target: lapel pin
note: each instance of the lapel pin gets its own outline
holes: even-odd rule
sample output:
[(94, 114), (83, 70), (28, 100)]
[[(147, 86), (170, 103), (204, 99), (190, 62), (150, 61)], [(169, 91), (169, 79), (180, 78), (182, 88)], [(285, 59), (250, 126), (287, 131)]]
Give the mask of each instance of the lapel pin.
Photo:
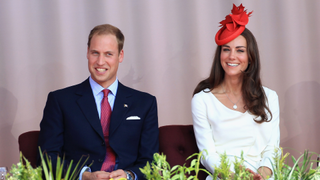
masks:
[(124, 107), (128, 107), (128, 105), (126, 104), (124, 104)]

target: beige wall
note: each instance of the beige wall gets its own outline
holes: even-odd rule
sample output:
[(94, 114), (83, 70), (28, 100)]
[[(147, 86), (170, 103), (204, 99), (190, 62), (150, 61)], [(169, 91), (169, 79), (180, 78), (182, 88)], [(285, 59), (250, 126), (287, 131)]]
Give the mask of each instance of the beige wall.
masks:
[[(234, 2), (238, 6), (241, 1), (221, 0), (116, 0), (105, 0), (89, 1), (85, 0), (53, 1), (32, 0), (28, 1), (8, 1), (0, 1), (0, 166), (10, 167), (19, 160), (17, 139), (21, 133), (32, 130), (38, 130), (48, 92), (81, 82), (89, 76), (86, 57), (86, 46), (88, 33), (95, 25), (109, 23), (119, 27), (125, 35), (125, 58), (120, 67), (118, 76), (121, 82), (136, 89), (149, 92), (157, 97), (160, 126), (172, 124), (191, 124), (190, 102), (193, 90), (198, 82), (208, 76), (215, 47), (214, 36), (218, 29), (219, 23), (230, 11)], [(281, 119), (281, 146), (291, 147), (299, 151), (306, 149), (320, 153), (320, 146), (317, 142), (319, 123), (320, 91), (320, 53), (320, 11), (320, 0), (270, 0), (266, 1), (244, 0), (243, 5), (250, 11), (254, 11), (247, 27), (255, 34), (260, 48), (263, 84), (276, 91), (280, 97)]]

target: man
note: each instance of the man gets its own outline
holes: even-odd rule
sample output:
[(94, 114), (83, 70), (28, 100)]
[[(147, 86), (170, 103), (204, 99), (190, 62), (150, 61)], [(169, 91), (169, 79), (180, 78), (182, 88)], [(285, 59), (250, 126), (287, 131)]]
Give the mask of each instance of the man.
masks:
[[(77, 85), (49, 93), (42, 120), (40, 124), (39, 146), (51, 156), (55, 168), (57, 154), (61, 157), (65, 155), (65, 164), (68, 164), (72, 159), (75, 165), (83, 155), (89, 155), (88, 165), (93, 162), (92, 166), (83, 168), (80, 174), (81, 180), (94, 179), (118, 179), (122, 177), (129, 179), (145, 179), (139, 169), (145, 166), (148, 161), (152, 161), (153, 154), (158, 151), (159, 146), (158, 137), (158, 123), (156, 98), (148, 94), (127, 87), (121, 84), (117, 78), (117, 72), (119, 64), (123, 61), (124, 53), (123, 49), (124, 37), (121, 31), (117, 28), (108, 24), (104, 24), (95, 27), (90, 33), (88, 40), (88, 48), (87, 52), (88, 66), (91, 75), (88, 79)], [(105, 89), (108, 89), (109, 93)]]

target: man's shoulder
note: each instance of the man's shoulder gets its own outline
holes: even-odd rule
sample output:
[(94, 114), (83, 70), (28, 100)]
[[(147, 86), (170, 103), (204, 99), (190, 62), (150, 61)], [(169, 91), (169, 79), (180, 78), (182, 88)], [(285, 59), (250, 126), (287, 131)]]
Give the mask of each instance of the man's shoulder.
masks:
[(62, 94), (75, 93), (75, 92), (80, 90), (86, 87), (90, 87), (90, 85), (88, 79), (86, 79), (86, 80), (80, 83), (73, 85), (63, 88), (52, 91), (51, 93), (58, 94)]
[(147, 98), (155, 98), (155, 96), (154, 96), (149, 93), (135, 89), (124, 85), (119, 82), (118, 92), (120, 92), (124, 93), (128, 95), (132, 94), (133, 96)]

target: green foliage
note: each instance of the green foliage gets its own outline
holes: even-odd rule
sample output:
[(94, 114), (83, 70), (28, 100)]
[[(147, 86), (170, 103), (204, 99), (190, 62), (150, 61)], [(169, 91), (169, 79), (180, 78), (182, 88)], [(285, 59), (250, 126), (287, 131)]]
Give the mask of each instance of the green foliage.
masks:
[[(140, 171), (145, 175), (146, 179), (151, 180), (198, 180), (198, 171), (204, 171), (211, 176), (216, 180), (218, 177), (223, 180), (249, 180), (253, 179), (252, 174), (248, 171), (246, 169), (244, 165), (244, 158), (242, 152), (240, 159), (235, 156), (234, 167), (234, 172), (230, 171), (231, 165), (227, 156), (226, 153), (220, 155), (221, 159), (221, 163), (219, 167), (215, 167), (215, 172), (212, 174), (206, 170), (199, 168), (200, 162), (200, 158), (202, 158), (202, 152), (196, 153), (187, 158), (187, 160), (196, 156), (198, 157), (191, 161), (190, 167), (188, 167), (184, 164), (183, 166), (177, 165), (172, 168), (171, 169), (169, 164), (166, 160), (166, 156), (162, 154), (160, 155), (157, 153), (154, 154), (154, 159), (151, 164), (147, 163), (147, 164), (144, 168), (140, 168)], [(289, 155), (289, 153), (283, 154), (282, 148), (275, 150), (273, 168), (273, 180), (320, 180), (320, 167), (312, 168), (313, 162), (317, 162), (311, 160), (311, 155), (318, 155), (307, 150), (297, 159), (292, 156), (291, 158), (294, 164), (292, 167), (286, 164), (286, 159)], [(194, 171), (195, 175), (191, 175)]]
[[(166, 156), (162, 154), (154, 153), (154, 159), (149, 165), (149, 161), (144, 168), (140, 168), (140, 171), (145, 175), (148, 180), (198, 180), (198, 175), (199, 171), (204, 171), (215, 179), (219, 176), (222, 180), (233, 180), (252, 179), (252, 175), (245, 169), (243, 153), (241, 154), (241, 158), (239, 159), (235, 156), (234, 167), (234, 174), (230, 169), (231, 166), (228, 157), (225, 153), (220, 155), (221, 159), (221, 163), (219, 167), (215, 167), (215, 172), (213, 175), (205, 169), (200, 168), (200, 158), (203, 157), (202, 152), (196, 153), (188, 157), (187, 160), (192, 159), (189, 168), (185, 165), (177, 165), (171, 168), (169, 164), (166, 160)], [(71, 168), (73, 161), (70, 162), (66, 173), (63, 177), (64, 156), (61, 160), (60, 156), (57, 159), (56, 172), (53, 172), (52, 162), (48, 155), (43, 156), (40, 148), (39, 148), (42, 166), (35, 168), (33, 168), (28, 160), (20, 152), (20, 162), (16, 164), (12, 165), (10, 172), (6, 176), (7, 180), (42, 180), (42, 171), (43, 169), (45, 180), (53, 180), (55, 174), (55, 180), (75, 180), (80, 171), (87, 161), (89, 156), (80, 167), (81, 158), (71, 173)], [(273, 178), (276, 180), (320, 180), (320, 167), (312, 169), (314, 161), (311, 160), (312, 155), (317, 155), (316, 153), (310, 152), (307, 150), (300, 156), (296, 159), (295, 157), (291, 157), (293, 163), (292, 167), (286, 164), (286, 159), (289, 155), (289, 153), (283, 154), (283, 148), (275, 150), (273, 169)], [(27, 163), (23, 164), (23, 160)]]
[(154, 160), (151, 162), (151, 166), (148, 161), (146, 165), (144, 168), (140, 168), (140, 170), (146, 177), (146, 179), (151, 180), (169, 180), (171, 176), (171, 169), (169, 164), (166, 160), (166, 156), (162, 154), (162, 155), (155, 153), (153, 156)]
[(252, 174), (245, 169), (244, 162), (245, 161), (243, 156), (243, 152), (242, 151), (240, 160), (239, 162), (237, 157), (235, 157), (234, 168), (234, 177), (233, 179), (237, 180), (246, 179), (250, 179), (252, 178)]
[(274, 159), (275, 163), (273, 164), (274, 174), (274, 179), (277, 180), (315, 180), (319, 179), (320, 180), (320, 167), (316, 167), (315, 169), (312, 169), (313, 165), (312, 161), (313, 162), (317, 162), (311, 160), (312, 155), (317, 155), (316, 153), (310, 152), (306, 149), (303, 154), (298, 157), (298, 159), (296, 159), (293, 155), (291, 158), (293, 163), (294, 163), (292, 167), (291, 167), (285, 163), (286, 158), (289, 156), (289, 152), (282, 156), (283, 152), (282, 148), (279, 149), (275, 150), (275, 154)]
[[(37, 180), (42, 180), (42, 168), (40, 167), (38, 167), (34, 169), (33, 168), (28, 160), (24, 157), (23, 156), (21, 152), (20, 153), (20, 159), (19, 163), (16, 164), (18, 165), (13, 164), (11, 168), (10, 173), (7, 174), (6, 177), (7, 180), (30, 180), (28, 179)], [(24, 166), (23, 161), (24, 159), (26, 163)]]
[(228, 159), (228, 157), (226, 153), (220, 155), (221, 159), (221, 162), (219, 167), (215, 167), (215, 171), (213, 175), (214, 178), (213, 179), (215, 180), (219, 178), (225, 180), (235, 180), (250, 179), (252, 178), (252, 174), (245, 169), (244, 162), (243, 152), (242, 151), (240, 161), (235, 155), (234, 167), (234, 171), (233, 173), (230, 169), (231, 165)]
[[(83, 157), (81, 157), (77, 164), (72, 172), (71, 171), (73, 160), (71, 160), (66, 173), (64, 177), (61, 175), (63, 174), (64, 158), (64, 156), (62, 160), (61, 159), (58, 155), (57, 160), (55, 177), (55, 180), (75, 180), (77, 176), (89, 158), (89, 155), (87, 158), (83, 163), (79, 169), (78, 168), (79, 165)], [(41, 158), (41, 162), (45, 176), (45, 178), (46, 180), (50, 180), (54, 179), (54, 174), (52, 166), (52, 162), (50, 158), (49, 158), (46, 153), (46, 161), (45, 161), (41, 150), (39, 146), (39, 149)]]
[[(195, 176), (191, 175), (190, 175), (188, 179), (191, 179), (198, 180), (198, 175), (199, 171), (203, 171), (210, 175), (211, 176), (212, 176), (210, 172), (205, 169), (201, 168), (199, 168), (200, 166), (200, 161), (201, 157), (203, 157), (202, 153), (204, 152), (199, 152), (201, 153), (195, 153), (187, 158), (187, 160), (192, 158), (196, 156), (197, 158), (192, 160), (190, 166), (191, 167), (186, 167), (188, 173), (191, 174), (192, 170), (193, 171), (195, 172)], [(179, 166), (178, 164), (177, 166)]]
[(214, 176), (214, 180), (216, 180), (219, 174), (220, 179), (225, 179), (232, 176), (232, 171), (231, 173), (230, 168), (231, 166), (227, 156), (226, 153), (220, 155), (221, 161), (220, 165), (219, 167), (215, 167), (215, 171), (213, 175)]
[[(34, 169), (31, 165), (29, 161), (24, 157), (23, 156), (21, 152), (20, 153), (20, 162), (16, 165), (12, 165), (12, 167), (10, 171), (11, 172), (6, 175), (7, 180), (42, 180), (42, 169), (43, 169), (45, 180), (53, 180), (54, 178), (54, 174), (52, 166), (52, 162), (48, 155), (44, 157), (40, 148), (39, 146), (40, 155), (41, 159), (41, 166), (38, 167)], [(72, 172), (71, 171), (73, 161), (71, 160), (66, 173), (63, 177), (64, 156), (62, 160), (58, 155), (57, 160), (57, 162), (55, 176), (55, 180), (75, 180), (77, 176), (89, 158), (89, 155), (87, 158), (83, 163), (81, 166), (79, 166), (82, 159), (82, 156), (81, 158), (77, 164)], [(26, 165), (23, 164), (23, 160), (25, 160), (26, 164)]]
[[(192, 160), (190, 164), (190, 167), (188, 167), (184, 164), (183, 166), (179, 165), (174, 166), (171, 170), (169, 163), (166, 160), (166, 156), (162, 154), (160, 155), (159, 153), (155, 153), (153, 157), (154, 158), (150, 165), (148, 161), (147, 164), (144, 168), (140, 168), (140, 171), (145, 175), (146, 179), (151, 180), (198, 180), (198, 175), (199, 171), (204, 171), (209, 174), (210, 174), (208, 171), (202, 168), (199, 168), (200, 164), (200, 159), (202, 156), (202, 152), (199, 153), (196, 153), (188, 157), (187, 160), (197, 156), (197, 158)], [(191, 175), (192, 172), (195, 172), (195, 175)]]

